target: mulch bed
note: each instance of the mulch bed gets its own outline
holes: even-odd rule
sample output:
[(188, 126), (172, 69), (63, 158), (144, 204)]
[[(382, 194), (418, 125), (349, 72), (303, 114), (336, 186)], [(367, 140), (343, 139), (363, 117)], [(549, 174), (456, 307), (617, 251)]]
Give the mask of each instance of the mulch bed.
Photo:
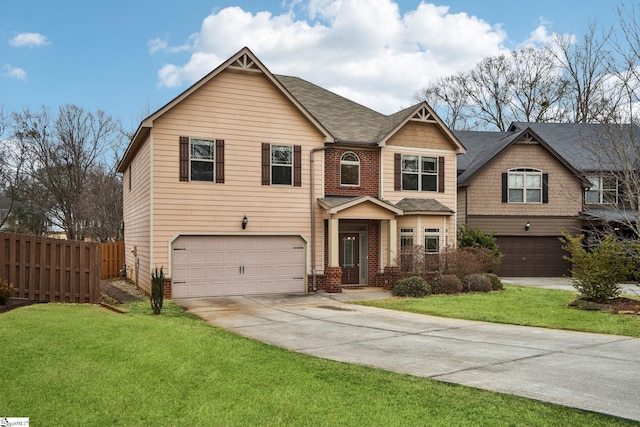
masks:
[(7, 303), (8, 304), (2, 305), (0, 305), (0, 313), (1, 313), (17, 308), (29, 305), (36, 303), (36, 301), (32, 301), (27, 299), (17, 298), (10, 298)]
[(605, 303), (596, 303), (596, 302), (577, 299), (570, 303), (568, 306), (584, 310), (605, 311), (614, 314), (640, 314), (640, 301), (624, 297), (620, 297), (609, 300)]

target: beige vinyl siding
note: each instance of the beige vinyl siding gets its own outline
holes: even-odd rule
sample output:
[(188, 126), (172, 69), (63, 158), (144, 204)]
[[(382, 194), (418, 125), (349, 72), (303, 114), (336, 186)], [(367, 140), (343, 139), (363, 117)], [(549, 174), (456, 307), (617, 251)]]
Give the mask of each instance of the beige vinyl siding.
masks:
[[(383, 168), (382, 185), (383, 189), (382, 193), (385, 200), (396, 203), (405, 198), (434, 199), (451, 209), (456, 211), (456, 189), (457, 185), (456, 178), (456, 165), (457, 159), (454, 151), (416, 149), (408, 147), (388, 146), (383, 150), (382, 160)], [(394, 191), (394, 153), (413, 155), (440, 157), (444, 157), (445, 161), (445, 191), (442, 193), (438, 192), (420, 191)]]
[(424, 245), (424, 230), (427, 228), (436, 228), (440, 230), (440, 244), (441, 250), (447, 247), (451, 247), (455, 246), (456, 230), (456, 221), (454, 216), (418, 215), (406, 215), (398, 218), (398, 237), (400, 234), (400, 228), (414, 228), (414, 245)]
[[(310, 192), (309, 153), (311, 149), (323, 145), (323, 137), (283, 96), (261, 73), (225, 70), (154, 122), (154, 263), (169, 266), (168, 247), (178, 233), (224, 233), (243, 232), (247, 234), (274, 233), (299, 233), (310, 242)], [(180, 135), (225, 140), (225, 184), (204, 182), (180, 182), (178, 166), (178, 142)], [(302, 145), (302, 187), (270, 185), (261, 186), (261, 145), (264, 141), (271, 144)], [(321, 168), (316, 167), (316, 197), (320, 197), (322, 187)], [(317, 238), (316, 264), (322, 265), (322, 238)], [(241, 221), (245, 214), (249, 220), (246, 231), (241, 229)], [(321, 237), (322, 221), (318, 219), (316, 227)], [(322, 156), (316, 153), (315, 160), (322, 165)]]
[(410, 121), (398, 131), (386, 144), (409, 147), (445, 150), (451, 150), (454, 148), (451, 142), (445, 137), (441, 128), (436, 123), (426, 123)]
[[(144, 289), (150, 292), (150, 232), (151, 228), (150, 205), (150, 141), (148, 137), (141, 146), (136, 156), (127, 170), (123, 178), (123, 204), (125, 240), (126, 244), (125, 251), (125, 261), (129, 278), (135, 281), (135, 257), (133, 251), (136, 246), (137, 254), (140, 261), (138, 277), (139, 285)], [(129, 181), (131, 177), (131, 188), (129, 191)]]
[(467, 222), (467, 187), (458, 187), (457, 190), (457, 214), (456, 212), (457, 223), (461, 225)]
[[(570, 216), (577, 215), (582, 207), (582, 188), (577, 178), (542, 146), (535, 144), (515, 144), (483, 169), (474, 177), (467, 190), (467, 215), (520, 215), (524, 213), (533, 216)], [(502, 173), (514, 168), (534, 168), (549, 174), (549, 203), (502, 203)]]

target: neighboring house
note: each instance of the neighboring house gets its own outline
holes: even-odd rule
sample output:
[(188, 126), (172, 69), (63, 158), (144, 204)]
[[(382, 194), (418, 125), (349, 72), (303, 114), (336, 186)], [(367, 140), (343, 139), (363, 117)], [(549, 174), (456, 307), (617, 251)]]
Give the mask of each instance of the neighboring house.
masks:
[(249, 49), (244, 48), (152, 115), (142, 121), (117, 169), (123, 174), (124, 218), (127, 272), (144, 289), (149, 290), (151, 268), (163, 267), (167, 277), (165, 292), (177, 297), (296, 292), (320, 289), (338, 292), (345, 286), (379, 285), (396, 275), (400, 246), (423, 245), (435, 253), (456, 243), (456, 160), (465, 148), (425, 102), (386, 116), (298, 78), (272, 74)]
[(454, 131), (468, 151), (458, 157), (458, 223), (478, 227), (484, 231), (496, 233), (497, 242), (504, 256), (499, 274), (503, 276), (566, 276), (571, 265), (563, 258), (566, 254), (559, 239), (563, 230), (576, 234), (615, 220), (620, 211), (616, 208), (620, 200), (614, 173), (620, 166), (604, 161), (602, 155), (616, 138), (612, 138), (606, 125), (566, 123), (530, 123), (514, 122), (506, 132)]

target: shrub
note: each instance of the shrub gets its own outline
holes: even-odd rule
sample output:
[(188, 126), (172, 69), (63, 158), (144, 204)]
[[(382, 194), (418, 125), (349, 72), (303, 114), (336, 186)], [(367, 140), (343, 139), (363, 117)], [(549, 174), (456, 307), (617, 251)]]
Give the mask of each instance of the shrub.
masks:
[(14, 289), (13, 284), (3, 279), (0, 279), (0, 305), (6, 305), (10, 298), (13, 297), (14, 293)]
[(162, 267), (158, 270), (157, 266), (152, 273), (151, 306), (154, 314), (160, 314), (163, 305), (164, 289), (164, 285), (165, 279)]
[(433, 282), (432, 289), (432, 293), (443, 294), (455, 294), (463, 292), (463, 284), (459, 277), (453, 274), (443, 274), (436, 277)]
[(418, 276), (413, 276), (408, 278), (399, 280), (393, 288), (391, 293), (395, 296), (404, 297), (423, 297), (429, 295), (431, 292), (431, 287), (422, 277)]
[(468, 250), (448, 248), (448, 249), (440, 253), (440, 266), (439, 270), (441, 274), (446, 275), (452, 274), (461, 277), (471, 274), (486, 272), (475, 254)]
[(499, 268), (502, 256), (496, 241), (494, 232), (490, 233), (484, 232), (477, 227), (471, 227), (466, 224), (464, 224), (458, 228), (457, 240), (459, 248), (469, 248), (484, 249), (489, 256), (490, 262), (493, 265), (492, 270), (485, 270), (491, 272), (495, 272)]
[(491, 273), (486, 273), (485, 275), (490, 281), (492, 286), (492, 290), (496, 291), (499, 290), (503, 290), (504, 288), (500, 278), (495, 274)]
[(572, 272), (572, 284), (581, 293), (581, 298), (588, 301), (601, 302), (617, 297), (622, 292), (618, 284), (625, 280), (632, 268), (632, 261), (625, 250), (625, 245), (617, 240), (611, 235), (605, 236), (599, 243), (588, 250), (583, 246), (584, 235), (572, 236), (563, 233), (562, 240), (564, 244), (563, 248), (569, 252), (571, 256), (564, 256), (575, 266)]
[(483, 274), (471, 274), (462, 278), (463, 283), (466, 291), (471, 292), (490, 292), (492, 289), (492, 284), (490, 280)]

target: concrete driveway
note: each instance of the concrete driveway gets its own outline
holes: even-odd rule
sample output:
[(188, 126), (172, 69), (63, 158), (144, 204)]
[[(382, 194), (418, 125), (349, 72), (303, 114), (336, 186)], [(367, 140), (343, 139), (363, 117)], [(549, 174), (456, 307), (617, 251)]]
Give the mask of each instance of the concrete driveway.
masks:
[(354, 290), (338, 294), (270, 295), (183, 299), (174, 302), (210, 323), (240, 335), (294, 351), (333, 360), (370, 366), (391, 371), (500, 392), (640, 421), (640, 395), (638, 391), (640, 367), (640, 340), (627, 337), (573, 332), (434, 317), (348, 304), (352, 300), (390, 297), (390, 293), (380, 290)]

